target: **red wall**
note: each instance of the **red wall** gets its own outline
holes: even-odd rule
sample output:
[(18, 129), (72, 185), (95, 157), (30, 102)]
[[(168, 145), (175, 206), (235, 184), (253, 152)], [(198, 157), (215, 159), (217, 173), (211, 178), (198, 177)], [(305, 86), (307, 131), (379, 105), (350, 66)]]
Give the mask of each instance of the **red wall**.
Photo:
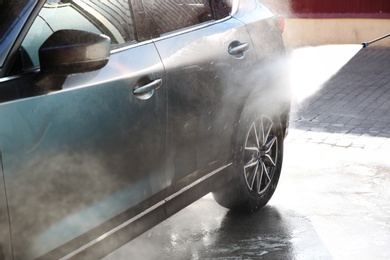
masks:
[(352, 17), (379, 17), (388, 18), (390, 15), (390, 0), (290, 0), (292, 8), (293, 13), (299, 16), (329, 16)]

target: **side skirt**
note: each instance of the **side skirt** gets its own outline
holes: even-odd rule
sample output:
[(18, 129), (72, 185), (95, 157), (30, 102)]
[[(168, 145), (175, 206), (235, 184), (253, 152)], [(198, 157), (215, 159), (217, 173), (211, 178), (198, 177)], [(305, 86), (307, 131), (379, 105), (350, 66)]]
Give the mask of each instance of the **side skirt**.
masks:
[[(62, 247), (54, 250), (39, 258), (40, 259), (99, 259), (105, 256), (119, 248), (138, 236), (155, 226), (179, 211), (185, 207), (199, 199), (208, 193), (220, 187), (228, 181), (228, 175), (226, 171), (232, 164), (233, 163), (223, 166), (208, 174), (161, 201), (144, 210), (139, 214), (129, 218), (129, 213), (126, 212), (115, 218), (115, 222), (118, 223), (118, 218), (124, 220), (118, 225), (98, 237), (91, 240), (80, 247), (75, 247), (75, 245), (80, 245), (82, 241), (77, 242), (77, 238)], [(82, 236), (84, 242), (88, 234)]]

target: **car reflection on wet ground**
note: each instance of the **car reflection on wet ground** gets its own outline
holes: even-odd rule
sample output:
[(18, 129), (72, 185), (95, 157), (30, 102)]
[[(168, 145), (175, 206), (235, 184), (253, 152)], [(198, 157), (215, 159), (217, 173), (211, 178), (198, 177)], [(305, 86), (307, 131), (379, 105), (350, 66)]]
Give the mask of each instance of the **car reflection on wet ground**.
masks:
[[(293, 108), (290, 132), (285, 144), (284, 164), (279, 186), (269, 204), (261, 210), (248, 215), (233, 213), (215, 203), (211, 195), (206, 196), (126, 245), (109, 255), (104, 259), (374, 259), (390, 259), (390, 156), (390, 48), (371, 48), (349, 52), (337, 69), (328, 73), (317, 86), (301, 99), (297, 98)], [(346, 46), (327, 46), (300, 50), (297, 57), (304, 66), (314, 67), (326, 57), (331, 61), (340, 56), (334, 51), (340, 51), (345, 54)], [(328, 55), (323, 53), (329, 51), (334, 54)], [(330, 61), (329, 68), (335, 69)], [(298, 82), (297, 86), (304, 86)]]

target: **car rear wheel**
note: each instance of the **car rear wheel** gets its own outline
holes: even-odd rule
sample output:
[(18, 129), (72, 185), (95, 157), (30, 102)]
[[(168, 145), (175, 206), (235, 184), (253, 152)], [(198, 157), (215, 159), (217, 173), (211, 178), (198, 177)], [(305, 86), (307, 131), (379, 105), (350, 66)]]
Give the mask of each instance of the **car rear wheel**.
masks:
[(281, 171), (283, 155), (283, 131), (280, 120), (271, 118), (270, 116), (263, 114), (258, 116), (252, 115), (240, 120), (241, 126), (238, 133), (237, 143), (234, 154), (233, 177), (231, 181), (217, 190), (213, 194), (215, 199), (219, 204), (232, 210), (253, 211), (261, 208), (266, 205), (272, 196), (276, 188)]

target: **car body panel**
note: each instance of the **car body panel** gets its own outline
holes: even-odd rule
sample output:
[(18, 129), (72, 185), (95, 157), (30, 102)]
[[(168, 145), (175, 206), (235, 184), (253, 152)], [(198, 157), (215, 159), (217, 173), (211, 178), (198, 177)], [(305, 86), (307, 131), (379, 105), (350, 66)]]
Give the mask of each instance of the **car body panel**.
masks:
[(148, 44), (114, 54), (105, 68), (97, 72), (73, 75), (69, 77), (60, 91), (0, 104), (0, 144), (2, 149), (4, 168), (11, 222), (15, 259), (22, 259), (28, 256), (37, 257), (83, 234), (152, 196), (165, 188), (165, 87), (160, 87), (149, 100), (141, 100), (134, 96), (133, 89), (140, 79), (151, 78), (160, 78), (164, 81), (163, 67), (153, 44)]
[[(239, 12), (234, 16), (241, 21), (246, 24), (249, 33), (255, 48), (257, 57), (260, 61), (265, 58), (269, 59), (273, 59), (281, 56), (284, 52), (284, 48), (281, 30), (279, 24), (279, 18), (272, 13), (269, 9), (262, 4), (258, 3), (257, 7), (253, 9)], [(264, 42), (264, 39), (267, 39), (267, 43)], [(272, 42), (272, 44), (268, 44), (268, 42)]]
[[(240, 95), (241, 85), (245, 85), (245, 76), (242, 69), (253, 65), (256, 61), (255, 52), (244, 24), (234, 19), (226, 19), (220, 22), (209, 22), (210, 26), (206, 26), (202, 28), (171, 37), (167, 37), (155, 41), (158, 51), (162, 59), (167, 72), (168, 100), (168, 111), (167, 124), (169, 128), (167, 138), (168, 142), (167, 179), (172, 189), (169, 193), (174, 192), (206, 174), (230, 163), (232, 159), (231, 154), (231, 138), (237, 118), (238, 102), (233, 102)], [(235, 41), (249, 44), (249, 50), (244, 53), (244, 57), (236, 58), (229, 54), (229, 45)]]
[(245, 23), (255, 49), (257, 58), (257, 62), (256, 67), (252, 68), (248, 77), (256, 87), (249, 95), (256, 97), (257, 103), (262, 103), (262, 109), (265, 109), (270, 114), (281, 118), (282, 123), (287, 131), (291, 102), (291, 98), (287, 74), (288, 69), (285, 60), (285, 50), (282, 35), (282, 30), (280, 22), (281, 17), (274, 14), (264, 5), (257, 1), (242, 0), (240, 5), (245, 8), (240, 8), (234, 16), (237, 19)]

